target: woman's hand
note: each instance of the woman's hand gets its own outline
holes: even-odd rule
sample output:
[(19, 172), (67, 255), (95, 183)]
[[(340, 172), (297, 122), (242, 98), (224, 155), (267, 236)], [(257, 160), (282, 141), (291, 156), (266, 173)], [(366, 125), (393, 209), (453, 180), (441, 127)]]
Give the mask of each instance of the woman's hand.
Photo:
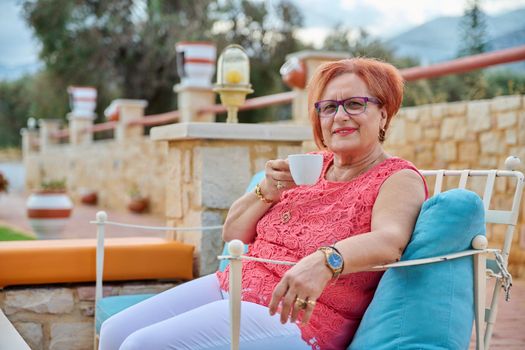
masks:
[(281, 323), (285, 324), (289, 318), (292, 323), (296, 321), (300, 312), (304, 310), (302, 318), (302, 323), (307, 324), (315, 307), (316, 301), (321, 294), (327, 284), (332, 278), (332, 273), (329, 268), (325, 265), (325, 258), (323, 252), (317, 251), (300, 260), (296, 265), (286, 272), (281, 280), (274, 289), (269, 306), (270, 314), (273, 315), (278, 311), (279, 304), (281, 303)]
[(265, 167), (265, 178), (260, 185), (263, 196), (267, 199), (276, 202), (280, 200), (280, 197), (283, 191), (291, 188), (296, 187), (291, 175), (289, 167), (288, 160), (280, 159), (266, 161)]

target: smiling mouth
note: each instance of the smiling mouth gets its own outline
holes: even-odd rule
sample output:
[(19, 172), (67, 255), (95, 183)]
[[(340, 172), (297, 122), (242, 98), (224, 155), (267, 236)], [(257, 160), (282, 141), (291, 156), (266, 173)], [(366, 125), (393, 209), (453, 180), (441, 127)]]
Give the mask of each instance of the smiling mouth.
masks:
[(332, 133), (334, 134), (344, 136), (349, 135), (355, 132), (358, 129), (352, 128), (340, 128), (342, 129), (337, 129)]

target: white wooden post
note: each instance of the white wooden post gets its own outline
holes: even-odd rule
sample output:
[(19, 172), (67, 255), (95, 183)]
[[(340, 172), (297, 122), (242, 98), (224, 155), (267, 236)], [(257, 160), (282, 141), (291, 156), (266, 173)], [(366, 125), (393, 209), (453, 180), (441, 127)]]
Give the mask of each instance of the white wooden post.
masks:
[(96, 260), (96, 279), (95, 300), (94, 311), (95, 309), (94, 326), (94, 350), (97, 350), (98, 346), (98, 336), (96, 328), (96, 316), (97, 304), (100, 299), (102, 299), (103, 295), (102, 281), (103, 277), (104, 257), (104, 249), (105, 223), (107, 220), (107, 215), (105, 211), (100, 211), (96, 213), (97, 231), (97, 237)]
[(230, 261), (229, 290), (230, 297), (229, 301), (230, 305), (231, 339), (231, 350), (239, 350), (240, 328), (241, 306), (242, 273), (242, 262), (239, 258), (243, 251), (243, 243), (239, 240), (233, 240), (228, 244), (229, 254), (233, 257)]
[[(485, 350), (484, 339), (485, 308), (486, 288), (486, 256), (482, 253), (473, 255), (474, 271), (474, 295), (475, 317), (476, 339), (476, 350)], [(482, 250), (488, 248), (488, 241), (484, 235), (477, 235), (472, 242), (472, 247), (478, 250)]]

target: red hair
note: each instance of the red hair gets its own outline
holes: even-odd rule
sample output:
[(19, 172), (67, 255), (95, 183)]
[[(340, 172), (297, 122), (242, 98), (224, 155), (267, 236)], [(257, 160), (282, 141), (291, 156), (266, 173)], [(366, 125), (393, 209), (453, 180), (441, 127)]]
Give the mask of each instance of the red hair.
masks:
[(315, 108), (314, 103), (320, 100), (328, 83), (334, 78), (346, 73), (351, 73), (355, 74), (364, 81), (373, 97), (379, 98), (381, 106), (385, 108), (387, 115), (387, 121), (385, 125), (385, 130), (387, 129), (393, 116), (397, 113), (401, 105), (403, 97), (404, 80), (398, 69), (391, 64), (370, 58), (352, 58), (333, 62), (328, 62), (320, 65), (317, 69), (308, 85), (308, 112), (313, 130), (314, 140), (317, 146), (321, 149), (325, 148), (323, 140), (319, 117)]

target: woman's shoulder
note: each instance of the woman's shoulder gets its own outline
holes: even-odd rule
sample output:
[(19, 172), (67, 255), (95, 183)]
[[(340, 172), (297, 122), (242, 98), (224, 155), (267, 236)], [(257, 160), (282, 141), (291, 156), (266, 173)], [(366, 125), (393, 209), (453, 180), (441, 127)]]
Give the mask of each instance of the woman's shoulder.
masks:
[(420, 172), (419, 171), (415, 165), (411, 162), (405, 159), (395, 156), (393, 156), (386, 159), (382, 163), (382, 168), (387, 169), (393, 170), (410, 169), (414, 170), (418, 172)]
[[(390, 157), (383, 162), (384, 165), (380, 172), (383, 172), (384, 176), (377, 176), (381, 178), (380, 182), (381, 185), (389, 178), (393, 175), (397, 174), (419, 184), (422, 180), (425, 192), (425, 197), (428, 198), (428, 189), (426, 181), (424, 177), (417, 167), (411, 162), (402, 158), (396, 157)], [(412, 170), (407, 172), (402, 172), (402, 170)]]

